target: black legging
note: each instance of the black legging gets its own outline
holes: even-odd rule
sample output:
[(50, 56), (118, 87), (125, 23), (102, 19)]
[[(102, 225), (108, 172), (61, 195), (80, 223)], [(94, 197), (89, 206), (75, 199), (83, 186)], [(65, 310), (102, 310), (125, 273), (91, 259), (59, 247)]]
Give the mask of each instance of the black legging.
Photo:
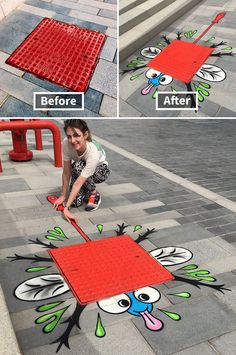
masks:
[[(100, 183), (105, 181), (108, 177), (110, 175), (110, 171), (107, 165), (108, 164), (102, 164), (97, 166), (95, 171), (93, 175), (88, 178), (81, 188), (72, 205), (72, 206), (77, 207), (81, 206), (85, 201), (91, 193), (93, 191), (96, 189), (96, 183)], [(71, 191), (74, 183), (81, 174), (82, 171), (86, 164), (87, 163), (83, 160), (78, 161), (80, 162), (73, 162), (71, 166), (71, 178), (69, 190)]]

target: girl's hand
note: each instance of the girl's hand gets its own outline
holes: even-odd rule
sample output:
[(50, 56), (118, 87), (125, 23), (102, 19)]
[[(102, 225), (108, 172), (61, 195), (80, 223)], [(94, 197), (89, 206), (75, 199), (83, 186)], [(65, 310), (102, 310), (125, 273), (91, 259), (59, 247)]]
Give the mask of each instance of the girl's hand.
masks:
[(65, 202), (65, 197), (64, 196), (60, 196), (55, 202), (53, 205), (53, 208), (56, 209), (57, 209), (59, 205), (63, 204), (64, 200)]
[(74, 215), (69, 211), (67, 207), (65, 207), (63, 212), (66, 219), (70, 224), (72, 219), (74, 221), (76, 222), (76, 219)]

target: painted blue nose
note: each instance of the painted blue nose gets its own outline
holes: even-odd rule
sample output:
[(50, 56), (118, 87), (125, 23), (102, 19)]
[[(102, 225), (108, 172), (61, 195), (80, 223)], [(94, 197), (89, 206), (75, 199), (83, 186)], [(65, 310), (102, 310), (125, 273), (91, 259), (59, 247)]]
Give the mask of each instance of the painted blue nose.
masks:
[(148, 84), (150, 84), (154, 86), (156, 86), (160, 85), (161, 78), (165, 75), (162, 73), (157, 76), (153, 77), (148, 80)]
[(152, 311), (153, 307), (154, 306), (150, 303), (144, 303), (136, 298), (135, 297), (133, 293), (128, 293), (127, 295), (129, 296), (132, 302), (130, 307), (127, 312), (133, 315), (138, 316), (140, 315), (140, 312), (143, 312), (147, 310), (150, 312)]

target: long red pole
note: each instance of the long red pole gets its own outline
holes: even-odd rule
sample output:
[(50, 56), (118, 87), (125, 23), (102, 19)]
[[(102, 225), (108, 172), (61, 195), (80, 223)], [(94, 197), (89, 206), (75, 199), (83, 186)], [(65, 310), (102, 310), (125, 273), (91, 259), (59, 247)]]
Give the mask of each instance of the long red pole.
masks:
[(211, 25), (208, 26), (206, 30), (202, 31), (204, 32), (192, 43), (196, 43), (199, 42), (202, 37), (217, 23), (223, 18), (225, 17), (226, 13), (227, 12), (222, 12), (218, 14), (215, 18), (211, 24)]
[[(86, 242), (90, 242), (91, 240), (86, 234), (78, 225), (75, 221), (71, 219), (71, 221), (70, 219), (72, 225), (79, 233)], [(55, 202), (58, 198), (58, 196), (50, 195), (48, 197), (47, 195), (47, 200), (52, 204), (56, 203)], [(57, 210), (60, 211), (64, 211), (64, 207), (62, 204), (58, 206)]]

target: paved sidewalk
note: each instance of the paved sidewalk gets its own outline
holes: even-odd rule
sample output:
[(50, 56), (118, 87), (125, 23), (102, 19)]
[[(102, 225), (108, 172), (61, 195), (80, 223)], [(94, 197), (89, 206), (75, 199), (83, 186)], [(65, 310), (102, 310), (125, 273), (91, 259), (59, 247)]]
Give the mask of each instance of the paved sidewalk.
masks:
[[(211, 354), (234, 355), (236, 347), (236, 311), (235, 307), (236, 293), (236, 246), (234, 225), (235, 215), (231, 207), (226, 208), (207, 197), (192, 191), (191, 184), (185, 185), (164, 176), (165, 169), (181, 177), (213, 191), (212, 187), (202, 184), (202, 175), (210, 183), (217, 171), (223, 175), (219, 183), (227, 185), (235, 169), (232, 153), (235, 149), (235, 125), (233, 121), (139, 121), (134, 124), (134, 120), (120, 121), (89, 120), (89, 125), (96, 139), (102, 142), (107, 153), (111, 174), (110, 179), (99, 187), (102, 197), (101, 207), (92, 213), (87, 213), (80, 207), (80, 224), (93, 241), (102, 238), (95, 225), (103, 224), (102, 237), (114, 236), (118, 224), (127, 223), (126, 231), (135, 239), (151, 228), (156, 228), (156, 232), (148, 235), (148, 239), (139, 244), (148, 251), (168, 246), (185, 247), (193, 253), (193, 258), (185, 265), (198, 265), (200, 270), (209, 270), (210, 274), (201, 274), (190, 279), (209, 285), (197, 287), (185, 281), (173, 281), (155, 287), (161, 294), (160, 300), (154, 304), (152, 314), (164, 323), (164, 329), (156, 333), (147, 329), (143, 319), (128, 313), (108, 314), (93, 303), (84, 309), (80, 317), (80, 329), (74, 328), (69, 338), (70, 350), (62, 346), (59, 353), (64, 354), (154, 354)], [(45, 199), (48, 194), (59, 193), (61, 169), (55, 168), (53, 164), (52, 136), (44, 130), (43, 135), (44, 151), (34, 151), (34, 139), (32, 134), (28, 135), (29, 146), (34, 152), (34, 158), (31, 162), (17, 163), (8, 160), (8, 152), (11, 147), (11, 137), (9, 133), (0, 133), (0, 151), (4, 173), (0, 174), (1, 276), (1, 283), (16, 336), (23, 354), (31, 355), (55, 353), (58, 343), (50, 344), (62, 335), (68, 324), (60, 322), (51, 333), (42, 332), (42, 328), (53, 319), (45, 314), (56, 312), (53, 317), (59, 317), (58, 311), (70, 306), (61, 317), (63, 322), (74, 312), (75, 300), (71, 293), (44, 300), (23, 301), (12, 296), (14, 289), (21, 283), (35, 277), (57, 273), (55, 265), (47, 262), (33, 263), (27, 258), (48, 257), (47, 248), (35, 240), (50, 243), (45, 237), (48, 231), (59, 225), (69, 239), (65, 242), (50, 240), (59, 246), (83, 242), (77, 232), (54, 211)], [(107, 336), (98, 339), (94, 334), (99, 311)], [(210, 286), (223, 284), (232, 291), (221, 292)], [(184, 265), (168, 267), (172, 273), (183, 276), (183, 271), (176, 271)], [(16, 254), (26, 259), (10, 261), (7, 257)], [(216, 276), (216, 283), (204, 281), (205, 276)], [(51, 267), (32, 272), (31, 267)], [(42, 305), (54, 307), (43, 313)], [(194, 179), (193, 171), (199, 175), (199, 180)], [(134, 231), (136, 225), (141, 225), (142, 229)], [(179, 316), (181, 320), (177, 321), (170, 318)], [(223, 190), (217, 190), (224, 197)], [(36, 325), (35, 320), (41, 318)], [(228, 195), (229, 200), (235, 201)]]
[[(6, 17), (0, 21), (0, 117), (20, 117), (55, 116), (62, 117), (67, 116), (82, 117), (116, 116), (117, 78), (117, 61), (116, 57), (117, 37), (117, 22), (116, 18), (117, 8), (117, 4), (116, 0), (108, 0), (104, 1), (94, 0), (89, 1), (83, 0), (25, 0), (24, 3), (14, 10)], [(107, 38), (88, 89), (85, 95), (85, 111), (52, 111), (48, 112), (34, 111), (32, 107), (33, 101), (33, 92), (52, 91), (69, 91), (60, 86), (38, 78), (31, 74), (17, 69), (4, 63), (9, 56), (38, 24), (45, 17), (51, 18), (71, 24), (75, 24), (81, 27), (101, 32), (106, 34)]]
[[(236, 113), (236, 106), (234, 97), (236, 73), (235, 72), (236, 64), (235, 66), (236, 57), (228, 55), (232, 52), (236, 53), (236, 0), (205, 0), (155, 37), (144, 45), (137, 51), (132, 54), (126, 61), (120, 64), (121, 71), (120, 82), (120, 117), (235, 117)], [(214, 53), (221, 53), (221, 56), (210, 57), (205, 64), (209, 64), (201, 77), (195, 75), (192, 81), (192, 89), (200, 94), (199, 110), (196, 114), (195, 111), (184, 110), (161, 111), (155, 110), (155, 99), (157, 91), (186, 91), (186, 85), (174, 79), (171, 83), (169, 79), (158, 86), (154, 86), (148, 93), (148, 80), (156, 73), (151, 73), (145, 65), (154, 56), (167, 46), (167, 42), (161, 36), (166, 35), (168, 40), (172, 41), (177, 38), (177, 33), (181, 32), (182, 40), (189, 42), (193, 42), (210, 24), (218, 13), (224, 10), (227, 12), (226, 16), (219, 24), (215, 25), (199, 43), (209, 47), (214, 44), (218, 45)], [(145, 94), (144, 92), (145, 87), (147, 89)], [(154, 50), (154, 54), (149, 52)]]

